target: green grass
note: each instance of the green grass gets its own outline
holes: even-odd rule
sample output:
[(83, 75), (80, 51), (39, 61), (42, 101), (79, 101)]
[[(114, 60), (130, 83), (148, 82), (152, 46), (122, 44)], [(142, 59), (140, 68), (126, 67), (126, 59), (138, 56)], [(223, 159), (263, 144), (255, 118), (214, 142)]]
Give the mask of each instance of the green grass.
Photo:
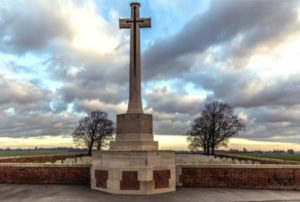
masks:
[(283, 160), (296, 161), (300, 161), (300, 154), (281, 154), (265, 153), (244, 153), (246, 154), (241, 153), (239, 154), (231, 154), (234, 155), (249, 157), (256, 157), (261, 158), (278, 159)]
[(14, 150), (11, 150), (7, 151), (0, 151), (0, 157), (5, 157), (22, 156), (34, 156), (47, 155), (64, 154), (68, 154), (77, 153), (79, 152), (75, 152), (63, 150), (22, 150), (18, 151)]

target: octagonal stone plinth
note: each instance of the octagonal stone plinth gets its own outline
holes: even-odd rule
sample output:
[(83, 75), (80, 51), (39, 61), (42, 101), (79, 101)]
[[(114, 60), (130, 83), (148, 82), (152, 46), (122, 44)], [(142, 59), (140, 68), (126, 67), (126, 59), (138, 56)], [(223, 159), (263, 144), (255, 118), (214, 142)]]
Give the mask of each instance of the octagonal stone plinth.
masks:
[(91, 172), (91, 188), (93, 189), (115, 194), (127, 194), (144, 195), (162, 193), (171, 192), (176, 190), (175, 170), (175, 153), (172, 151), (95, 151), (93, 154)]

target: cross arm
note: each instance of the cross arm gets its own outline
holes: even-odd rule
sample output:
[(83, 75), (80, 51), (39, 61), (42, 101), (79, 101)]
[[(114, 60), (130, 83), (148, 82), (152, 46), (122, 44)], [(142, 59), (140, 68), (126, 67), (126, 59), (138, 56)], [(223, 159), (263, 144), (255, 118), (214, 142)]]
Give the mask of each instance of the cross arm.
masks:
[(129, 24), (127, 19), (119, 19), (119, 27), (122, 28), (130, 28), (130, 22)]
[(139, 25), (142, 29), (143, 28), (151, 27), (151, 18), (142, 18), (143, 19), (140, 19)]

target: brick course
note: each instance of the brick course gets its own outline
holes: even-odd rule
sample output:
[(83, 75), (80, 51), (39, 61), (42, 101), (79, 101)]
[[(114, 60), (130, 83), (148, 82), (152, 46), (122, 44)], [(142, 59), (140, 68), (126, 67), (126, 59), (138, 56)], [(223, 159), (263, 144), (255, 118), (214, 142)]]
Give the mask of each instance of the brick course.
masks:
[(4, 183), (27, 184), (90, 184), (90, 166), (81, 167), (77, 167), (49, 166), (50, 167), (44, 166), (37, 167), (31, 166), (0, 166), (0, 183)]
[(300, 190), (300, 168), (221, 168), (205, 167), (182, 167), (182, 172), (180, 176), (179, 182), (182, 183), (182, 186), (189, 187), (208, 187), (231, 188), (239, 188), (262, 189), (295, 189)]

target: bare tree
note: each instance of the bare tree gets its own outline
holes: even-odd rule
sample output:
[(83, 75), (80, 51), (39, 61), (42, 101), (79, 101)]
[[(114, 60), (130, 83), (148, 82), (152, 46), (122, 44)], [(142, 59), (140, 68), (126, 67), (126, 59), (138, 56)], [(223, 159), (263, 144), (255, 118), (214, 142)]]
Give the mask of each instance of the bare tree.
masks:
[(244, 124), (234, 113), (233, 108), (229, 105), (219, 101), (214, 101), (214, 102), (207, 104), (201, 114), (200, 117), (195, 119), (192, 125), (191, 130), (188, 131), (188, 136), (189, 148), (195, 150), (201, 148), (203, 148), (205, 154), (207, 155), (215, 153), (215, 149), (221, 146), (226, 146), (228, 139), (238, 134), (239, 131), (245, 128)]
[(74, 143), (78, 145), (87, 146), (88, 148), (88, 155), (91, 156), (92, 154), (92, 148), (97, 144), (96, 148), (101, 150), (101, 147), (105, 145), (105, 141), (109, 141), (112, 137), (112, 133), (114, 132), (113, 122), (112, 121), (108, 119), (108, 117), (107, 113), (100, 111), (92, 111), (89, 115), (80, 120), (78, 125), (73, 133), (73, 139)]
[(100, 121), (99, 128), (96, 138), (96, 149), (99, 150), (108, 146), (109, 142), (113, 139), (112, 135), (114, 131), (113, 123), (114, 122), (108, 119), (103, 119), (101, 123)]
[(205, 154), (209, 154), (210, 146), (209, 141), (210, 139), (208, 131), (209, 130), (209, 126), (207, 125), (207, 121), (202, 117), (200, 117), (195, 119), (191, 128), (187, 133), (189, 135), (187, 139), (189, 143), (189, 149), (193, 151), (196, 151), (202, 148)]

